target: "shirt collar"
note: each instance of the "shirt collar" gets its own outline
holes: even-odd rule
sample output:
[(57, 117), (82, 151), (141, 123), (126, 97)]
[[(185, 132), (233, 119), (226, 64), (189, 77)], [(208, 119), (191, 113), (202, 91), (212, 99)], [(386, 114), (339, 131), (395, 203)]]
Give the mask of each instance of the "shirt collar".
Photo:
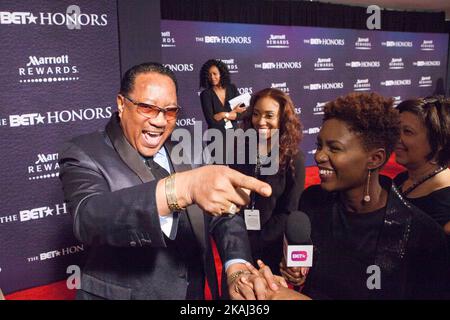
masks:
[(141, 155), (141, 156), (144, 161), (148, 158), (153, 158), (155, 160), (157, 158), (162, 158), (167, 159), (167, 153), (165, 149), (164, 144), (152, 157), (148, 157)]

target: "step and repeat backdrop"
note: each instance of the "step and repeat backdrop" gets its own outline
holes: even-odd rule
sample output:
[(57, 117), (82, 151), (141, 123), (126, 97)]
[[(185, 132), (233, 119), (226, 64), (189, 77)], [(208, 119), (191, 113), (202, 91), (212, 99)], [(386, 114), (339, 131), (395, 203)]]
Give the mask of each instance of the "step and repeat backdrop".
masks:
[[(278, 88), (289, 94), (293, 100), (298, 114), (304, 126), (304, 139), (301, 146), (306, 156), (306, 165), (313, 165), (316, 137), (321, 125), (324, 104), (337, 97), (353, 91), (364, 92), (374, 91), (393, 98), (397, 103), (407, 98), (431, 95), (437, 90), (443, 90), (447, 66), (448, 34), (411, 33), (340, 29), (239, 24), (163, 20), (161, 24), (161, 42), (163, 62), (176, 73), (179, 81), (179, 103), (184, 109), (177, 125), (191, 127), (195, 122), (204, 120), (200, 102), (199, 75), (202, 64), (210, 58), (221, 59), (229, 68), (232, 81), (238, 88), (241, 93), (254, 93), (266, 87)], [(204, 130), (207, 124), (203, 123)]]
[(5, 294), (63, 279), (69, 276), (66, 272), (68, 266), (81, 263), (86, 249), (73, 236), (71, 218), (67, 211), (58, 177), (58, 150), (63, 142), (74, 136), (104, 127), (115, 107), (115, 97), (120, 81), (116, 2), (107, 0), (44, 1), (2, 0), (0, 4), (0, 69), (2, 74), (0, 78), (0, 158), (1, 173), (0, 182), (0, 287)]
[[(68, 278), (68, 266), (82, 264), (87, 249), (73, 237), (71, 218), (67, 211), (58, 177), (58, 150), (63, 142), (74, 136), (103, 128), (115, 108), (115, 98), (120, 81), (117, 9), (115, 1), (103, 0), (50, 1), (2, 0), (0, 4), (0, 57), (0, 89), (0, 147), (1, 185), (0, 200), (0, 287), (6, 294)], [(447, 35), (386, 32), (197, 22), (161, 21), (161, 43), (163, 62), (177, 74), (180, 86), (179, 103), (184, 108), (177, 126), (192, 129), (197, 121), (206, 129), (200, 104), (199, 73), (201, 65), (210, 58), (221, 59), (229, 66), (232, 78), (241, 93), (253, 93), (266, 87), (276, 87), (290, 94), (305, 128), (302, 148), (307, 156), (307, 164), (311, 166), (316, 136), (320, 126), (324, 103), (350, 91), (376, 91), (400, 101), (408, 97), (429, 95), (442, 85), (446, 70), (448, 41)]]

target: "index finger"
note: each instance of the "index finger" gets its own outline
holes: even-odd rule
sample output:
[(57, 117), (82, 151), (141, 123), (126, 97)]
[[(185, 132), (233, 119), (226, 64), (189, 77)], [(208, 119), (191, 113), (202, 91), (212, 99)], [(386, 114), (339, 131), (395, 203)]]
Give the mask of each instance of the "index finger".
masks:
[(272, 189), (270, 185), (253, 177), (245, 175), (235, 170), (231, 169), (230, 179), (231, 183), (236, 187), (248, 189), (252, 191), (256, 192), (262, 196), (268, 197), (272, 194)]
[(258, 266), (260, 267), (260, 271), (272, 290), (276, 291), (278, 290), (278, 286), (276, 283), (275, 278), (272, 272), (268, 266), (264, 264), (265, 263), (261, 260), (257, 260)]
[(245, 262), (245, 264), (247, 268), (253, 275), (257, 275), (258, 276), (260, 275), (258, 270), (251, 264), (249, 262)]

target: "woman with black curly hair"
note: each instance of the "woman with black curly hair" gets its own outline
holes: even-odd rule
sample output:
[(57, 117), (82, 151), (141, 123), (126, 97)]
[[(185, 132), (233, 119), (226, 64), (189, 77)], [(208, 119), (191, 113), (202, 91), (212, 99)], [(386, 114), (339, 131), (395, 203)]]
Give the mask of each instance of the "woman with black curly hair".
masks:
[[(400, 136), (400, 126), (399, 115), (392, 102), (375, 93), (352, 93), (328, 103), (325, 107), (324, 122), (317, 139), (317, 148), (315, 159), (319, 169), (320, 185), (311, 186), (304, 191), (300, 200), (299, 209), (307, 214), (311, 221), (311, 239), (314, 246), (314, 264), (305, 278), (298, 268), (282, 268), (282, 273), (289, 282), (297, 284), (305, 280), (302, 295), (297, 292), (283, 288), (278, 291), (266, 291), (266, 298), (299, 299), (305, 295), (315, 299), (443, 299), (449, 284), (448, 250), (444, 232), (430, 217), (406, 201), (389, 178), (380, 175), (379, 171), (389, 158)], [(252, 284), (263, 280), (257, 274), (248, 279)], [(248, 288), (242, 280), (238, 290), (248, 293)]]
[(226, 129), (235, 127), (240, 115), (246, 109), (239, 106), (233, 109), (229, 106), (229, 100), (230, 100), (239, 95), (239, 93), (235, 85), (231, 83), (230, 76), (227, 66), (222, 61), (215, 59), (210, 59), (203, 64), (200, 71), (200, 88), (204, 88), (200, 95), (202, 109), (205, 119), (208, 124), (208, 128), (215, 128), (224, 133)]

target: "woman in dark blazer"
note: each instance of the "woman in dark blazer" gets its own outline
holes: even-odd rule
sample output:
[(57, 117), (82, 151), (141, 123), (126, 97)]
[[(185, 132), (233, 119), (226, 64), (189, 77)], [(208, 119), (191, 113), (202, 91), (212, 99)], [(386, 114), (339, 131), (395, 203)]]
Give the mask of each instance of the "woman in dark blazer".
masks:
[(227, 128), (235, 128), (237, 119), (238, 121), (241, 113), (246, 109), (239, 107), (232, 109), (228, 101), (239, 95), (239, 93), (235, 85), (231, 83), (229, 72), (226, 65), (221, 60), (211, 59), (204, 63), (200, 71), (200, 87), (205, 89), (200, 93), (201, 104), (204, 116), (209, 128), (215, 128), (224, 133)]

